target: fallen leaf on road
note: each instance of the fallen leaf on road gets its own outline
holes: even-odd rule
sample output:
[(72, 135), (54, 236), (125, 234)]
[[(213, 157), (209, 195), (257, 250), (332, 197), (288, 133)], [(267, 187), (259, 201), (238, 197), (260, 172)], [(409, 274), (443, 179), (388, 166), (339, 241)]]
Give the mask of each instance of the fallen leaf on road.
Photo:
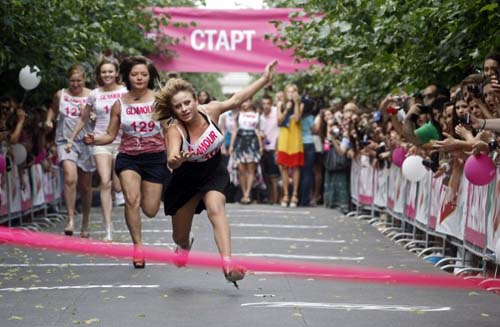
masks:
[(9, 316), (8, 320), (23, 320), (23, 318), (18, 316), (14, 316), (14, 315), (10, 317)]

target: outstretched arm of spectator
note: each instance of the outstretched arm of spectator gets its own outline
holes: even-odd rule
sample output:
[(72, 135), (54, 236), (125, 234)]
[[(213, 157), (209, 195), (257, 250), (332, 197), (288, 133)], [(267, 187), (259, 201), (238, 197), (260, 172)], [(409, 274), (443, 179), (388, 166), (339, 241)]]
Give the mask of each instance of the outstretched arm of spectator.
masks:
[(25, 111), (21, 108), (18, 108), (16, 113), (17, 115), (17, 123), (15, 129), (9, 137), (9, 141), (11, 144), (15, 144), (19, 142), (21, 136), (25, 121), (26, 115)]

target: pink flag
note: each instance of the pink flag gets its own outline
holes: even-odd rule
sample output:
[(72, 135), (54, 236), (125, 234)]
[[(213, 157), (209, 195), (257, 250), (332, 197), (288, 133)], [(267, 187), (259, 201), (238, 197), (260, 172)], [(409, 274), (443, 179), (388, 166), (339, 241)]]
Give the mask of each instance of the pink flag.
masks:
[[(162, 32), (179, 40), (178, 44), (168, 48), (176, 52), (172, 57), (152, 56), (158, 69), (166, 71), (193, 72), (262, 72), (266, 64), (275, 59), (279, 60), (279, 73), (291, 73), (297, 70), (310, 68), (311, 62), (302, 61), (298, 64), (292, 56), (293, 50), (281, 50), (270, 40), (265, 40), (265, 34), (271, 34), (275, 35), (278, 33), (271, 21), (289, 21), (288, 14), (301, 9), (235, 10), (212, 10), (192, 8), (154, 8), (155, 15), (166, 14), (171, 17), (169, 26), (163, 27)], [(187, 23), (189, 27), (175, 27), (175, 23)], [(192, 21), (197, 26), (191, 26)]]

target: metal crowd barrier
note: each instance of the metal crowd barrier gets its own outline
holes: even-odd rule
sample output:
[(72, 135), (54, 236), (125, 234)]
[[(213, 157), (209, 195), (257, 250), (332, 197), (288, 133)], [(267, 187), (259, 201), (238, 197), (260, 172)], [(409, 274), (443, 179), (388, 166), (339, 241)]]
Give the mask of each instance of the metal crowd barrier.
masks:
[(42, 164), (34, 164), (25, 168), (20, 168), (14, 164), (14, 159), (9, 157), (10, 165), (4, 173), (0, 173), (0, 223), (11, 227), (15, 226), (21, 228), (36, 231), (52, 226), (66, 219), (66, 214), (61, 210), (62, 204), (62, 187), (63, 183), (60, 167), (52, 165), (51, 170), (47, 172), (43, 171)]
[(444, 177), (434, 178), (431, 170), (420, 182), (411, 182), (405, 179), (400, 168), (393, 165), (375, 169), (370, 164), (367, 156), (360, 156), (352, 161), (350, 187), (351, 185), (351, 200), (356, 209), (346, 215), (360, 219), (368, 219), (369, 223), (376, 227), (385, 235), (408, 250), (443, 270), (468, 278), (476, 278), (487, 290), (500, 291), (500, 281), (498, 271), (500, 259), (495, 257), (494, 248), (497, 241), (500, 237), (500, 168), (497, 168), (496, 177), (490, 184), (483, 186), (474, 186), (462, 175), (458, 193), (456, 197), (444, 181)]

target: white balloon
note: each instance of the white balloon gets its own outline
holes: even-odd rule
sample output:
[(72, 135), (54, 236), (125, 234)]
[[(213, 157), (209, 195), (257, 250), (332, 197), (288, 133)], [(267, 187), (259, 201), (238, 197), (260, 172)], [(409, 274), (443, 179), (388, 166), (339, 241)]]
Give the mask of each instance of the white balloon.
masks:
[(14, 156), (14, 161), (16, 165), (20, 165), (21, 164), (26, 160), (27, 156), (27, 151), (24, 145), (18, 143), (11, 146), (12, 152)]
[(36, 66), (33, 67), (33, 73), (31, 67), (27, 65), (19, 71), (19, 82), (22, 87), (27, 91), (31, 90), (37, 87), (39, 84), (41, 80), (41, 76), (37, 75), (37, 72), (40, 72), (40, 69)]
[(417, 182), (423, 179), (426, 173), (426, 169), (422, 163), (423, 158), (417, 155), (408, 156), (404, 161), (402, 165), (402, 170), (403, 176), (407, 179), (412, 182)]
[(497, 263), (500, 263), (500, 238), (499, 238), (496, 243), (495, 250), (496, 259)]

